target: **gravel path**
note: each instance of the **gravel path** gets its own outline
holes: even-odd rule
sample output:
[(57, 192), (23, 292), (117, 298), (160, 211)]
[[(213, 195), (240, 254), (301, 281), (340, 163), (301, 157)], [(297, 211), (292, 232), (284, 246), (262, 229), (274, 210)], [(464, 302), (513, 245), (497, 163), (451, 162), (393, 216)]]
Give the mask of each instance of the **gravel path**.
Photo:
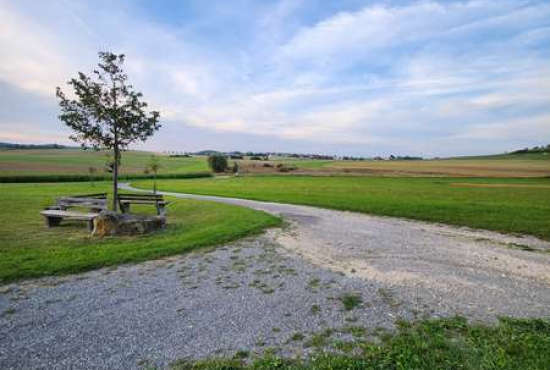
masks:
[[(411, 319), (462, 314), (474, 320), (491, 321), (502, 315), (525, 317), (550, 317), (550, 243), (527, 237), (521, 238), (481, 231), (308, 207), (204, 196), (165, 193), (179, 197), (220, 201), (266, 211), (283, 217), (290, 222), (289, 227), (270, 231), (261, 236), (207, 251), (61, 278), (44, 278), (0, 287), (0, 369), (141, 369), (150, 366), (164, 367), (176, 359), (212, 356), (231, 356), (242, 349), (252, 353), (273, 352), (286, 356), (308, 355), (315, 347), (365, 337), (374, 341), (381, 328), (391, 329), (397, 318)], [(361, 302), (347, 311), (341, 301), (346, 296), (360, 296)]]

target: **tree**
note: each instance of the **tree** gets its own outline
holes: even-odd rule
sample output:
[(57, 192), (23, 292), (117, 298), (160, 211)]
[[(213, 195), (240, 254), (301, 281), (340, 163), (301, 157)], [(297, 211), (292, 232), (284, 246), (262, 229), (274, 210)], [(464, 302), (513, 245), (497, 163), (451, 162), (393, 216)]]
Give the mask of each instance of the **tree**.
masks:
[(236, 161), (235, 162), (234, 160), (233, 165), (231, 169), (231, 172), (234, 174), (238, 174), (239, 170), (239, 167)]
[(225, 172), (228, 166), (228, 164), (227, 160), (225, 156), (219, 153), (211, 154), (208, 158), (208, 163), (211, 169), (216, 173)]
[(159, 123), (160, 113), (156, 111), (147, 112), (147, 103), (142, 101), (142, 94), (134, 90), (133, 86), (127, 83), (127, 76), (122, 69), (125, 59), (125, 54), (118, 55), (108, 52), (99, 52), (100, 62), (97, 69), (93, 71), (93, 79), (80, 71), (77, 78), (71, 79), (68, 83), (74, 90), (75, 99), (68, 98), (58, 86), (56, 93), (60, 101), (60, 112), (59, 119), (67, 125), (73, 132), (70, 137), (74, 141), (81, 143), (84, 148), (90, 146), (96, 150), (111, 150), (113, 155), (112, 167), (113, 179), (113, 210), (118, 211), (118, 177), (121, 160), (121, 153), (128, 149), (129, 145), (135, 142), (144, 142), (161, 127)]
[(97, 168), (92, 166), (90, 166), (89, 168), (88, 166), (88, 171), (90, 182), (92, 187), (95, 187), (93, 175), (97, 172)]
[(153, 173), (154, 181), (154, 185), (153, 190), (155, 195), (157, 191), (156, 182), (157, 174), (162, 168), (158, 157), (154, 155), (152, 155), (150, 159), (150, 161), (146, 168), (144, 172), (147, 174), (152, 172)]

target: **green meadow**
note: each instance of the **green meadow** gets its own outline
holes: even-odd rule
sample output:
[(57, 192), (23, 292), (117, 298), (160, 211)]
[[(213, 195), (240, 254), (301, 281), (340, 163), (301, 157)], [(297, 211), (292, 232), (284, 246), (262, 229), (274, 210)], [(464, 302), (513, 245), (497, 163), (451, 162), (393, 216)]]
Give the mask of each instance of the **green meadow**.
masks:
[[(91, 236), (82, 222), (63, 222), (60, 227), (46, 228), (43, 217), (39, 215), (39, 211), (48, 205), (52, 205), (56, 197), (74, 194), (83, 194), (109, 190), (111, 185), (107, 182), (97, 183), (93, 189), (89, 183), (37, 184), (0, 184), (3, 212), (0, 213), (0, 284), (20, 279), (44, 276), (69, 274), (119, 264), (155, 259), (232, 241), (259, 232), (267, 227), (279, 225), (280, 220), (265, 213), (244, 208), (210, 202), (175, 199), (170, 199), (168, 225), (166, 230), (144, 236), (107, 238), (99, 239)], [(154, 207), (141, 206), (134, 209), (139, 212), (155, 213)]]
[[(399, 217), (485, 229), (509, 233), (530, 234), (550, 241), (550, 178), (508, 179), (478, 178), (333, 177), (291, 176), (263, 176), (220, 179), (160, 180), (157, 185), (160, 190), (231, 197), (316, 206), (333, 209), (362, 212), (377, 215)], [(150, 188), (153, 183), (144, 180), (132, 183), (137, 187)]]

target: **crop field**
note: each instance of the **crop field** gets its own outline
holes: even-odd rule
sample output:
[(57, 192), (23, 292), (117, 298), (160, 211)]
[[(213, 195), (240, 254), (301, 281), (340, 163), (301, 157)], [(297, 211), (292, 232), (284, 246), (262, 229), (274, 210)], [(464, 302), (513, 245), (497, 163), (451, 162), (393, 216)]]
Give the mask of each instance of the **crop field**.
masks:
[[(407, 176), (439, 176), (462, 177), (497, 177), (501, 178), (512, 177), (550, 177), (550, 155), (543, 153), (529, 153), (518, 155), (502, 155), (426, 160), (406, 160), (392, 161), (386, 160), (344, 161), (308, 160), (294, 160), (287, 158), (281, 158), (279, 162), (288, 165), (294, 165), (298, 167), (297, 173), (304, 173), (324, 175), (336, 174), (341, 175)], [(250, 172), (259, 172), (260, 165), (256, 165), (256, 170)]]
[[(46, 150), (0, 150), (0, 175), (39, 175), (62, 174), (73, 174), (86, 175), (90, 166), (95, 167), (98, 175), (103, 174), (108, 156), (107, 152), (75, 149), (61, 149), (57, 150), (50, 149)], [(162, 168), (160, 172), (168, 174), (175, 173), (208, 171), (205, 157), (170, 157), (162, 155), (158, 156)], [(130, 151), (123, 154), (121, 174), (142, 174), (151, 158), (152, 152)]]
[[(213, 195), (316, 206), (340, 210), (346, 210), (388, 216), (401, 217), (511, 233), (528, 234), (550, 240), (550, 178), (508, 179), (480, 178), (424, 178), (364, 177), (260, 176), (210, 180), (162, 180), (157, 184), (160, 190), (188, 193)], [(149, 181), (138, 181), (133, 183), (137, 187), (152, 187)]]
[(329, 171), (382, 175), (407, 176), (441, 176), (464, 177), (537, 177), (550, 176), (550, 158), (536, 159), (526, 159), (502, 158), (500, 159), (458, 159), (436, 160), (408, 161), (383, 161), (345, 162), (347, 161), (334, 162), (327, 166), (322, 168)]
[[(184, 252), (199, 248), (227, 242), (258, 232), (266, 227), (277, 225), (281, 220), (264, 213), (234, 206), (189, 200), (171, 200), (168, 227), (164, 232), (138, 237), (123, 237), (98, 239), (91, 236), (83, 223), (66, 222), (55, 228), (46, 228), (43, 217), (38, 212), (45, 207), (51, 205), (56, 197), (74, 194), (87, 194), (110, 189), (109, 183), (99, 183), (93, 188), (87, 182), (78, 184), (0, 184), (4, 212), (0, 213), (0, 283), (26, 278), (73, 273), (123, 263), (147, 260)], [(153, 207), (136, 208), (138, 212), (154, 213)]]

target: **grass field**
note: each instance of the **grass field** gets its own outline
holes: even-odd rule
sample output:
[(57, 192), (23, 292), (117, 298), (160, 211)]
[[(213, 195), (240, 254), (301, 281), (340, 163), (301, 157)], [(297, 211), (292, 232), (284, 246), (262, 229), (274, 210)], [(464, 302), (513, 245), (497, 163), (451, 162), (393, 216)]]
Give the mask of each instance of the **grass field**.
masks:
[[(0, 213), (0, 283), (26, 278), (74, 273), (106, 266), (158, 258), (230, 241), (258, 232), (267, 227), (279, 224), (280, 220), (265, 213), (234, 206), (205, 202), (172, 199), (168, 209), (168, 226), (165, 231), (141, 237), (123, 237), (99, 239), (91, 236), (83, 223), (66, 223), (59, 227), (48, 229), (38, 211), (51, 204), (57, 196), (103, 191), (107, 191), (109, 183), (98, 183), (94, 189), (84, 182), (77, 184), (0, 184), (3, 212)], [(154, 212), (154, 207), (143, 207), (137, 211)]]
[[(105, 161), (109, 158), (106, 152), (98, 152), (90, 150), (68, 149), (51, 150), (0, 150), (0, 176), (4, 175), (71, 174), (87, 175), (89, 166), (97, 167), (98, 175), (104, 174)], [(162, 168), (160, 173), (175, 173), (209, 171), (205, 157), (171, 157), (158, 155)], [(142, 174), (153, 153), (138, 151), (130, 151), (123, 154), (121, 174)]]
[[(353, 177), (264, 176), (206, 180), (162, 180), (157, 183), (160, 190), (233, 197), (317, 206), (334, 209), (355, 211), (379, 215), (401, 217), (512, 233), (531, 234), (550, 241), (550, 179), (436, 178)], [(138, 181), (133, 184), (138, 187), (152, 187), (149, 181)]]

